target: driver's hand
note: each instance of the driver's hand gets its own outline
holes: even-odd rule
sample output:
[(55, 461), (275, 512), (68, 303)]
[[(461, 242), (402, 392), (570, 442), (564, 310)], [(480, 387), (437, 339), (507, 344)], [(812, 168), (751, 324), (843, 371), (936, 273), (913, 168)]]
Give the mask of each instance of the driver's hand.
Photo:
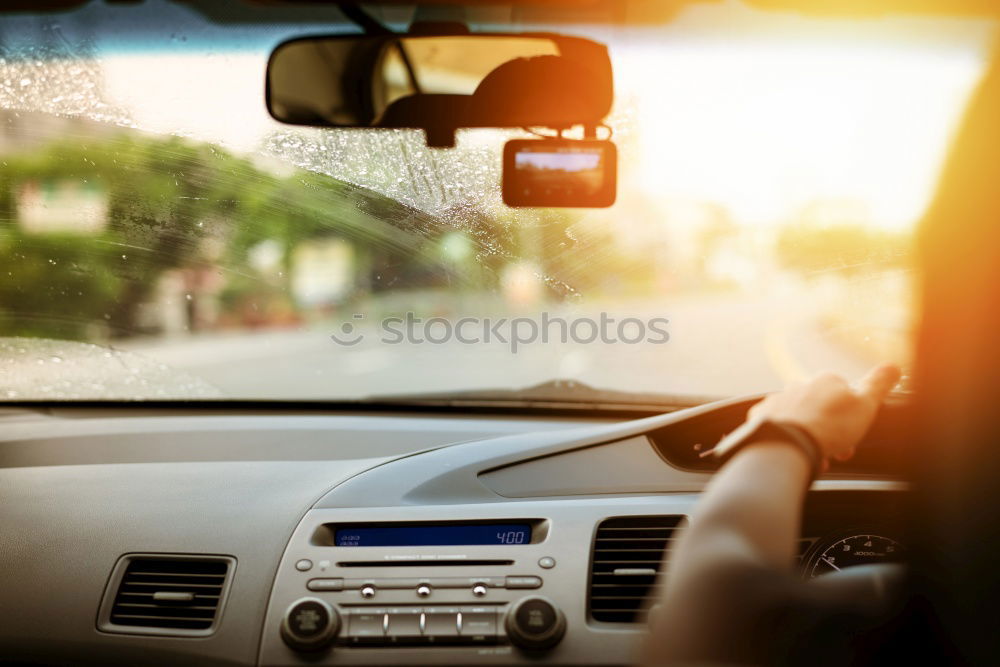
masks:
[(765, 417), (772, 420), (795, 423), (808, 431), (817, 441), (825, 457), (844, 461), (853, 456), (856, 446), (869, 428), (881, 403), (901, 378), (900, 368), (890, 364), (882, 364), (873, 369), (852, 387), (845, 379), (832, 373), (821, 375), (803, 384), (794, 384), (782, 391), (770, 395), (752, 407), (748, 413), (751, 418)]

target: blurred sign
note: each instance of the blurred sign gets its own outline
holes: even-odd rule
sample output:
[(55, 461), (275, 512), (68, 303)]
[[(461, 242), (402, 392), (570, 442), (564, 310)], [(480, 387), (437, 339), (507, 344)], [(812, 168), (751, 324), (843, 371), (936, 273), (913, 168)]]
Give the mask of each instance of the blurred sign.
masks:
[(66, 233), (93, 235), (102, 232), (108, 224), (108, 196), (106, 191), (95, 183), (72, 180), (29, 182), (22, 185), (17, 194), (17, 219), (22, 229), (30, 234)]
[(334, 304), (347, 295), (353, 284), (353, 252), (349, 243), (341, 239), (315, 239), (301, 243), (293, 250), (292, 261), (292, 292), (296, 302), (303, 307), (321, 307)]

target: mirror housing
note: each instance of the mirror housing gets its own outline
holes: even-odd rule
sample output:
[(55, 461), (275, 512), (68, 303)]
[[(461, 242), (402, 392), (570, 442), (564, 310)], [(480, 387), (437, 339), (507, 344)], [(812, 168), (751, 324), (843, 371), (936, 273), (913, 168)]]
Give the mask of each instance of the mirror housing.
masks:
[(268, 112), (278, 121), (298, 125), (350, 128), (404, 128), (425, 129), (430, 145), (452, 145), (457, 128), (504, 128), (541, 127), (563, 129), (578, 125), (597, 127), (610, 111), (613, 98), (612, 70), (606, 46), (592, 40), (546, 33), (420, 34), (412, 35), (381, 34), (304, 37), (282, 43), (271, 54), (267, 67), (266, 98)]

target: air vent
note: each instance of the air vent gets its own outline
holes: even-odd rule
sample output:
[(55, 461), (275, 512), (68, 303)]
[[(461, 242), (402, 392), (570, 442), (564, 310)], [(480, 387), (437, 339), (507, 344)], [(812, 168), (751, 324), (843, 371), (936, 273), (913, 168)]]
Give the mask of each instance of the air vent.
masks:
[(632, 516), (607, 519), (598, 526), (592, 557), (589, 605), (591, 618), (598, 621), (626, 623), (645, 622), (649, 597), (657, 592), (657, 579), (675, 529), (685, 517), (679, 516)]
[(208, 557), (153, 555), (129, 555), (119, 561), (112, 579), (113, 600), (105, 599), (101, 614), (100, 629), (110, 632), (188, 636), (204, 636), (214, 631), (224, 600), (233, 560), (227, 557)]

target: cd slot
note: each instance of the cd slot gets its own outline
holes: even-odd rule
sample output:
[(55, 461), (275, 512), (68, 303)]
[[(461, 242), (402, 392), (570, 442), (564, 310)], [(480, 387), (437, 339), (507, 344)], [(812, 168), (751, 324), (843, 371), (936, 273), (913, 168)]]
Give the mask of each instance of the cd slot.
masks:
[(337, 567), (356, 568), (362, 567), (367, 568), (404, 567), (450, 567), (473, 566), (513, 566), (514, 560), (490, 559), (439, 559), (384, 560), (372, 561), (341, 561), (337, 563)]

